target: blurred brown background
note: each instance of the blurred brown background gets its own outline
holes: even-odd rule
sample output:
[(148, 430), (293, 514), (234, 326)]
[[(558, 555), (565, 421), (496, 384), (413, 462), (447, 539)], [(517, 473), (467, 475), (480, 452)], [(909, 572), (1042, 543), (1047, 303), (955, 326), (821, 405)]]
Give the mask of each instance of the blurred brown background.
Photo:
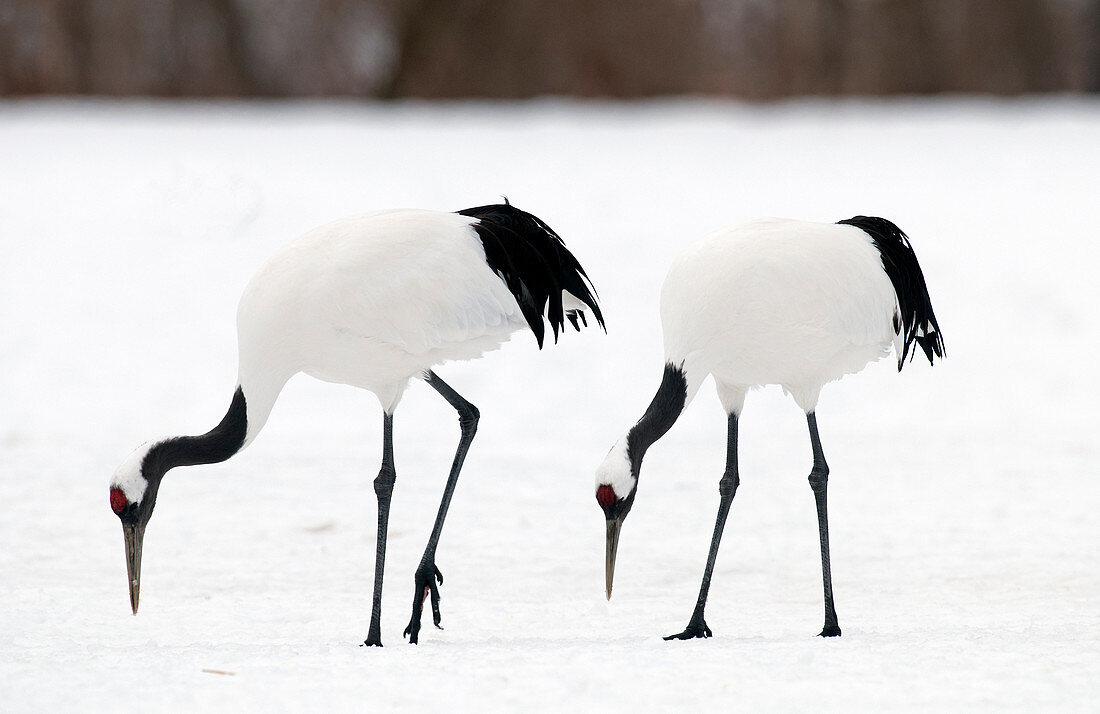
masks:
[(765, 99), (802, 95), (982, 92), (1005, 94), (1032, 92), (1092, 92), (1100, 90), (1100, 0), (596, 0), (0, 0), (0, 95), (59, 94), (290, 97), (308, 96), (521, 98), (549, 94), (621, 97), (693, 94)]

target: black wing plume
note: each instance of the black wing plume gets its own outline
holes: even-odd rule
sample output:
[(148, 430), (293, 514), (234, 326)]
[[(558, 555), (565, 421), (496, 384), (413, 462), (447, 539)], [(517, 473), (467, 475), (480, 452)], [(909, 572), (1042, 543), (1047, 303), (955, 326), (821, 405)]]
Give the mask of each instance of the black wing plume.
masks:
[(924, 276), (907, 236), (891, 221), (879, 217), (858, 216), (838, 222), (857, 227), (867, 233), (880, 253), (883, 266), (894, 288), (899, 308), (894, 321), (895, 332), (903, 336), (903, 352), (898, 357), (898, 370), (900, 371), (913, 343), (917, 342), (931, 364), (934, 357), (944, 358), (945, 350), (940, 329), (932, 308)]
[(477, 219), (473, 226), (482, 242), (489, 267), (498, 274), (514, 296), (541, 349), (545, 333), (543, 314), (549, 322), (556, 342), (566, 319), (579, 331), (581, 323), (588, 326), (582, 310), (563, 310), (562, 292), (567, 291), (590, 308), (600, 327), (606, 329), (591, 281), (580, 264), (565, 246), (561, 238), (542, 220), (509, 204), (505, 203), (464, 209), (455, 213)]

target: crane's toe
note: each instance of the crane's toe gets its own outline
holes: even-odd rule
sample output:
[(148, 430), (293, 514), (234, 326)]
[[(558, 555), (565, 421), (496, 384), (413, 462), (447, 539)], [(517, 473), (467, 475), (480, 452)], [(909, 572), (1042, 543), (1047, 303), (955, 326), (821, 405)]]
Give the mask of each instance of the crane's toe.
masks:
[(433, 616), (433, 623), (438, 629), (442, 629), (439, 605), (440, 597), (437, 584), (441, 585), (444, 577), (434, 563), (427, 563), (420, 566), (417, 570), (414, 577), (414, 596), (411, 619), (403, 633), (409, 640), (410, 644), (418, 644), (418, 637), (421, 626), (421, 620), (424, 601), (430, 598)]
[(836, 625), (826, 625), (823, 629), (818, 636), (823, 637), (837, 637), (841, 636), (841, 629)]
[(685, 630), (680, 633), (664, 637), (663, 639), (667, 641), (674, 640), (684, 640), (696, 638), (707, 638), (712, 637), (712, 632), (703, 619), (696, 621), (691, 621)]

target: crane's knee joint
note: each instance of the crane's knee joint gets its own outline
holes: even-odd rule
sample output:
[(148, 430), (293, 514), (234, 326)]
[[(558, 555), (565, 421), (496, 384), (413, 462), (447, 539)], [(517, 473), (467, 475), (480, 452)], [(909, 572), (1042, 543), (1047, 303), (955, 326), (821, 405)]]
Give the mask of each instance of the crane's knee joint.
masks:
[(478, 423), (480, 418), (480, 413), (476, 406), (467, 403), (467, 406), (460, 411), (459, 416), (460, 427), (464, 433), (468, 433), (472, 434), (476, 432)]
[(811, 488), (816, 492), (824, 491), (827, 486), (829, 471), (827, 464), (822, 463), (815, 465), (808, 478)]
[(732, 471), (726, 471), (719, 483), (719, 491), (722, 497), (731, 497), (735, 494), (739, 484), (739, 477), (737, 473)]
[(388, 498), (392, 493), (395, 480), (395, 470), (389, 467), (383, 467), (374, 481), (374, 488), (376, 495), (380, 498)]

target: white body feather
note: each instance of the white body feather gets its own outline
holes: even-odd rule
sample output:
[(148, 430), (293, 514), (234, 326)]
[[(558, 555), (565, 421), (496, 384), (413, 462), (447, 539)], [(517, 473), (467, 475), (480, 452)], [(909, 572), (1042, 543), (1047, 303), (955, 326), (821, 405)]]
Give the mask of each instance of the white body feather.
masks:
[[(767, 218), (715, 231), (686, 248), (673, 262), (662, 288), (660, 308), (666, 362), (681, 369), (686, 383), (685, 405), (690, 402), (707, 376), (713, 374), (721, 403), (727, 412), (740, 413), (748, 390), (755, 387), (777, 383), (808, 413), (814, 410), (823, 385), (888, 354), (892, 343), (900, 354), (900, 339), (892, 324), (898, 307), (896, 294), (871, 237), (857, 226)], [(620, 498), (633, 491), (637, 482), (629, 456), (628, 437), (623, 437), (610, 451), (596, 471), (596, 486), (609, 485)]]
[(284, 383), (299, 371), (329, 382), (349, 384), (375, 392), (386, 411), (393, 411), (409, 380), (443, 361), (471, 359), (500, 346), (514, 331), (527, 327), (518, 305), (505, 284), (487, 265), (483, 246), (472, 226), (477, 220), (454, 213), (401, 209), (368, 213), (336, 221), (310, 231), (272, 256), (247, 285), (238, 308), (239, 374), (248, 407), (248, 444), (262, 427)]
[(780, 384), (806, 412), (814, 410), (822, 386), (888, 354), (891, 344), (899, 340), (892, 324), (898, 301), (879, 254), (868, 234), (855, 226), (776, 219), (762, 219), (713, 232), (684, 250), (674, 262), (662, 287), (661, 309), (666, 361), (683, 366), (688, 382), (688, 402), (708, 374), (713, 374), (725, 410), (740, 412), (747, 391), (754, 386)]
[[(472, 227), (476, 219), (452, 213), (397, 208), (353, 216), (313, 229), (274, 254), (249, 281), (238, 306), (239, 382), (247, 405), (247, 432), (243, 446), (247, 446), (262, 429), (281, 390), (292, 376), (302, 371), (324, 381), (356, 386), (375, 392), (385, 410), (394, 410), (410, 380), (443, 361), (471, 359), (500, 346), (517, 330), (528, 328), (516, 300), (500, 277), (488, 267), (482, 242)], [(148, 483), (141, 475), (142, 461), (157, 441), (140, 445), (117, 469), (110, 482), (134, 504), (140, 501)]]

